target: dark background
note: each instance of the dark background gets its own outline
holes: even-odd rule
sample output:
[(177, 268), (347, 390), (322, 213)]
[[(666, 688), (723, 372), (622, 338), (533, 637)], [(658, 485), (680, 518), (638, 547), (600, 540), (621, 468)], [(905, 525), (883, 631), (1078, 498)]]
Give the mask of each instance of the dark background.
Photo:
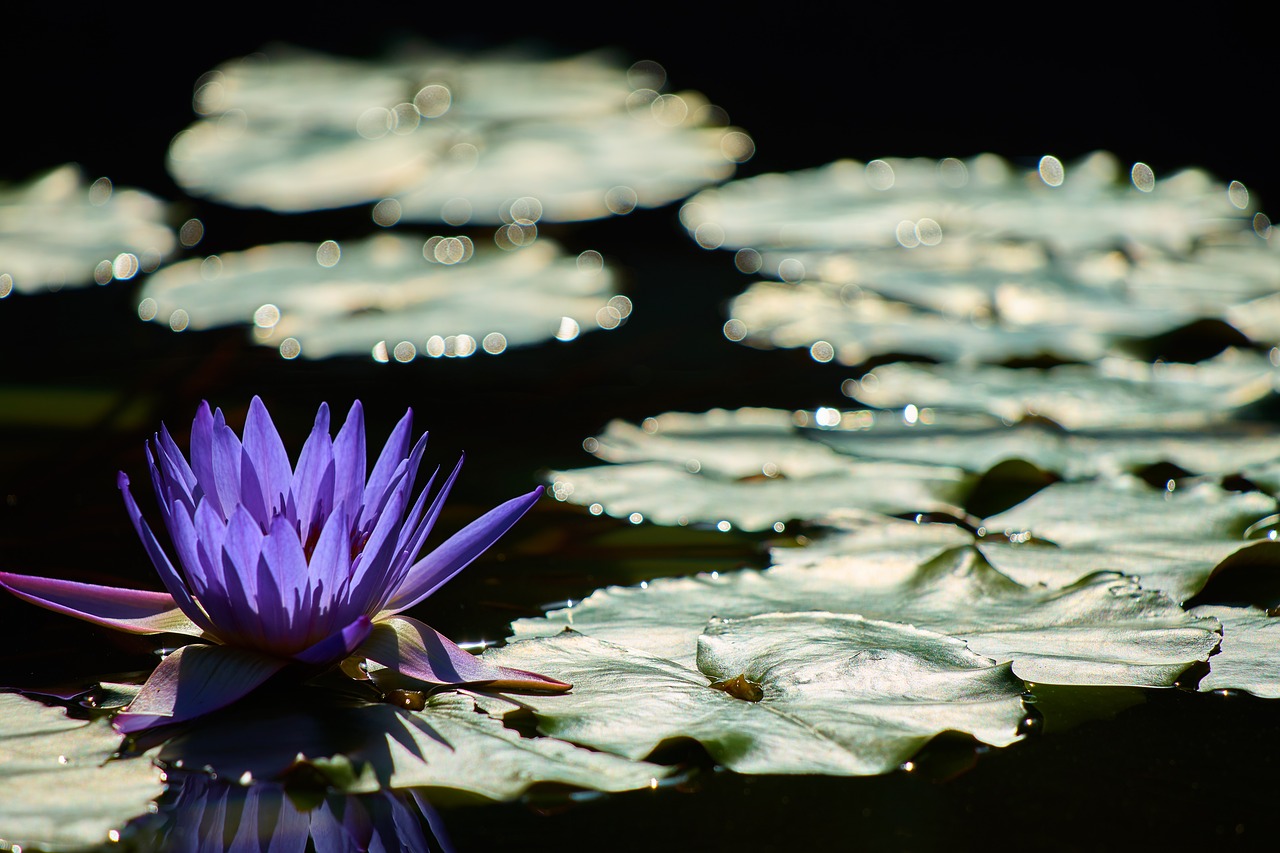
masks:
[[(936, 12), (922, 5), (807, 7), (800, 4), (700, 6), (488, 4), (197, 5), (78, 7), (47, 3), (6, 7), (0, 29), (0, 181), (18, 181), (68, 161), (174, 202), (174, 224), (197, 214), (208, 228), (199, 253), (239, 250), (263, 242), (355, 237), (371, 232), (367, 207), (290, 217), (187, 199), (163, 170), (167, 142), (190, 121), (191, 84), (202, 72), (277, 40), (370, 59), (409, 37), (480, 50), (522, 42), (553, 55), (612, 47), (622, 63), (651, 58), (666, 66), (670, 89), (699, 89), (753, 136), (758, 153), (738, 175), (812, 167), (841, 157), (1002, 155), (1029, 166), (1047, 152), (1067, 161), (1099, 148), (1152, 165), (1158, 177), (1190, 164), (1244, 183), (1266, 203), (1280, 190), (1268, 120), (1274, 112), (1273, 32), (1255, 12), (1225, 4), (1201, 4), (1186, 18), (1166, 6), (1144, 10), (1033, 5), (990, 11), (967, 5)], [(668, 410), (761, 405), (808, 408), (840, 404), (839, 383), (849, 371), (794, 352), (761, 352), (727, 343), (719, 333), (723, 301), (746, 285), (726, 253), (704, 253), (683, 235), (674, 205), (617, 219), (542, 229), (573, 251), (597, 248), (622, 272), (636, 312), (621, 330), (487, 358), (378, 366), (365, 359), (286, 363), (270, 349), (251, 347), (240, 329), (181, 335), (132, 319), (138, 281), (0, 301), (0, 385), (8, 389), (106, 390), (114, 401), (103, 415), (0, 413), (0, 569), (110, 583), (157, 584), (120, 507), (114, 472), (129, 471), (141, 502), (149, 504), (141, 443), (160, 420), (182, 432), (201, 398), (226, 407), (234, 422), (254, 393), (264, 396), (290, 447), (298, 447), (319, 401), (365, 400), (371, 440), (378, 441), (409, 404), (433, 435), (428, 457), (449, 465), (461, 448), (471, 455), (444, 528), (527, 488), (543, 469), (586, 464), (579, 442), (615, 416), (635, 420)], [(617, 797), (548, 816), (515, 807), (463, 810), (447, 818), (463, 848), (585, 849), (803, 849), (808, 846), (920, 849), (1028, 844), (1044, 849), (1100, 849), (1135, 842), (1256, 841), (1274, 825), (1276, 713), (1268, 703), (1168, 693), (1104, 720), (987, 756), (967, 773), (857, 780), (705, 778), (698, 792)], [(604, 583), (640, 580), (612, 570), (619, 553), (592, 543), (619, 527), (546, 501), (493, 553), (432, 601), (431, 624), (456, 637), (493, 632), (541, 602), (581, 595)], [(33, 684), (149, 667), (151, 643), (52, 616), (0, 597), (0, 683)], [(722, 567), (758, 561), (752, 540), (722, 536), (716, 545), (645, 544), (650, 572), (667, 555), (689, 570), (692, 552)]]

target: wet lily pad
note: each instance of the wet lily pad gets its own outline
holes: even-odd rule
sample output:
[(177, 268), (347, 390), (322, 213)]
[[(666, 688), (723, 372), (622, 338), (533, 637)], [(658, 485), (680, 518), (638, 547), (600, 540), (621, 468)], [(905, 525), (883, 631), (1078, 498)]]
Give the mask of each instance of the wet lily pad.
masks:
[(15, 694), (0, 694), (0, 841), (17, 849), (30, 846), (51, 850), (78, 848), (107, 843), (109, 831), (120, 829), (130, 819), (145, 812), (149, 803), (164, 790), (160, 771), (146, 756), (121, 760), (111, 760), (122, 740), (105, 718), (89, 721), (71, 720), (62, 709), (47, 706)]
[(513, 251), (474, 246), (468, 238), (449, 237), (424, 240), (393, 234), (381, 234), (368, 239), (337, 244), (277, 244), (169, 266), (148, 279), (141, 293), (140, 315), (178, 329), (201, 329), (234, 324), (253, 324), (255, 341), (280, 348), (285, 357), (325, 358), (336, 355), (369, 354), (382, 361), (409, 361), (418, 356), (469, 356), (475, 353), (499, 353), (510, 347), (576, 337), (581, 330), (617, 327), (632, 307), (623, 296), (611, 307), (613, 275), (598, 253), (588, 252), (577, 260), (546, 239)]
[(153, 271), (176, 246), (174, 234), (165, 224), (165, 204), (139, 189), (113, 188), (110, 179), (102, 178), (90, 184), (85, 182), (77, 165), (64, 165), (24, 185), (0, 187), (0, 299), (15, 289), (23, 294), (132, 278), (141, 271)]
[(1210, 671), (1200, 682), (1198, 689), (1202, 692), (1218, 690), (1242, 690), (1263, 698), (1280, 698), (1280, 620), (1257, 608), (1229, 607), (1206, 605), (1191, 610), (1193, 614), (1217, 618), (1223, 625), (1223, 639), (1220, 652), (1209, 659)]
[(203, 118), (177, 136), (170, 150), (169, 170), (187, 190), (240, 205), (297, 211), (393, 199), (395, 215), (385, 212), (379, 224), (389, 225), (398, 220), (494, 224), (591, 219), (667, 203), (711, 182), (727, 178), (753, 148), (745, 133), (715, 124), (717, 114), (697, 92), (659, 94), (656, 68), (631, 74), (598, 56), (545, 60), (517, 56), (463, 57), (428, 47), (417, 47), (379, 62), (361, 62), (277, 47), (256, 58), (231, 61), (198, 80), (194, 105)]
[(192, 729), (166, 744), (158, 755), (162, 762), (190, 767), (208, 766), (222, 777), (273, 780), (292, 772), (300, 757), (325, 777), (330, 786), (347, 793), (363, 793), (386, 788), (434, 787), (495, 800), (513, 800), (537, 783), (553, 783), (594, 790), (617, 791), (648, 787), (653, 779), (667, 775), (664, 768), (594, 753), (551, 738), (525, 738), (478, 710), (474, 698), (456, 692), (425, 697), (420, 710), (409, 710), (386, 704), (354, 706), (316, 706), (304, 714), (278, 707), (237, 715)]
[(769, 612), (802, 612), (821, 607), (831, 611), (901, 621), (966, 640), (975, 652), (1000, 661), (1012, 661), (1015, 674), (1030, 681), (1056, 684), (1170, 686), (1193, 662), (1205, 660), (1220, 640), (1216, 621), (1190, 617), (1173, 601), (1158, 592), (1140, 589), (1133, 579), (1101, 571), (1060, 589), (1024, 587), (992, 568), (974, 548), (950, 549), (923, 563), (914, 548), (895, 559), (889, 552), (870, 559), (829, 553), (809, 566), (801, 566), (801, 551), (788, 558), (789, 564), (760, 572), (751, 570), (654, 580), (641, 587), (600, 589), (570, 608), (555, 611), (540, 619), (522, 619), (512, 624), (517, 638), (551, 635), (567, 627), (598, 638), (688, 665), (693, 662), (701, 629), (712, 617), (743, 618)]
[(1227, 186), (1194, 169), (1154, 181), (1145, 193), (1125, 179), (1124, 171), (1112, 155), (1100, 152), (1064, 168), (1055, 158), (1046, 158), (1054, 184), (1033, 170), (1019, 170), (995, 155), (984, 154), (966, 161), (888, 158), (865, 163), (845, 159), (816, 169), (744, 179), (698, 194), (687, 203), (681, 219), (691, 233), (714, 223), (728, 247), (877, 249), (898, 246), (923, 253), (948, 240), (1013, 240), (1042, 242), (1061, 254), (1112, 246), (1121, 241), (1153, 246), (1173, 252), (1186, 252), (1198, 238), (1247, 227), (1248, 215), (1228, 199)]
[[(1260, 493), (1229, 493), (1209, 483), (1169, 491), (1153, 489), (1140, 481), (1127, 479), (1055, 484), (1008, 511), (985, 521), (989, 531), (1010, 534), (1014, 542), (981, 542), (978, 547), (999, 570), (1022, 583), (1060, 586), (1099, 570), (1121, 571), (1139, 578), (1144, 588), (1161, 590), (1180, 602), (1195, 596), (1221, 561), (1247, 547), (1280, 548), (1280, 544), (1245, 540), (1244, 532), (1250, 525), (1276, 511), (1276, 500)], [(1017, 543), (1027, 533), (1056, 547), (1030, 542)]]
[(575, 689), (557, 701), (535, 696), (520, 700), (536, 714), (541, 732), (631, 758), (643, 758), (668, 739), (687, 737), (700, 741), (716, 761), (742, 773), (822, 773), (838, 775), (867, 775), (892, 771), (939, 732), (964, 731), (984, 742), (1003, 747), (1017, 740), (1024, 712), (1022, 684), (1009, 670), (969, 651), (962, 641), (910, 626), (822, 612), (759, 615), (741, 620), (716, 620), (699, 632), (696, 666), (574, 633), (516, 643), (485, 654), (506, 666), (536, 661), (543, 671), (574, 680)]
[(1160, 429), (1189, 428), (1224, 420), (1237, 410), (1274, 393), (1277, 370), (1265, 356), (1230, 349), (1211, 360), (1196, 364), (1152, 364), (1116, 358), (1105, 359), (1096, 365), (1065, 365), (1043, 370), (949, 365), (890, 364), (876, 369), (858, 381), (845, 382), (845, 392), (863, 404), (881, 408), (900, 408), (910, 405), (971, 412), (985, 411), (1013, 422), (1031, 414), (1049, 418), (1067, 428), (1152, 427)]

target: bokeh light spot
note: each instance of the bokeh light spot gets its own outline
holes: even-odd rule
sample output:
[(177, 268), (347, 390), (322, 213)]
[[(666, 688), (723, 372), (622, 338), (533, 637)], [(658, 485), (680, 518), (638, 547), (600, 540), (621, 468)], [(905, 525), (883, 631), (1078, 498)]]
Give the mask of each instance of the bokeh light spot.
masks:
[(302, 349), (300, 342), (295, 337), (288, 337), (283, 340), (279, 347), (279, 351), (282, 357), (287, 360), (292, 360), (298, 358), (301, 353)]
[(865, 180), (870, 187), (879, 191), (884, 191), (893, 187), (896, 177), (892, 166), (883, 160), (876, 159), (866, 164), (864, 171)]
[(386, 198), (374, 205), (372, 212), (372, 220), (381, 227), (390, 227), (398, 223), (402, 215), (402, 207), (399, 201), (393, 198)]
[(113, 279), (113, 263), (108, 260), (101, 260), (95, 267), (93, 276), (95, 281), (98, 285), (106, 285)]
[(491, 332), (485, 336), (482, 342), (482, 346), (485, 352), (491, 355), (496, 355), (502, 353), (507, 347), (507, 341), (504, 335), (498, 332)]
[(638, 196), (635, 190), (628, 186), (615, 186), (605, 193), (605, 204), (609, 211), (616, 215), (625, 215), (631, 213), (638, 204)]
[(751, 159), (757, 150), (753, 139), (746, 133), (737, 130), (727, 132), (721, 139), (720, 147), (722, 155), (731, 162), (738, 163), (743, 163)]
[(834, 357), (835, 353), (834, 348), (828, 341), (820, 340), (811, 345), (810, 350), (810, 355), (813, 360), (822, 363), (830, 362)]
[(725, 235), (723, 228), (719, 224), (712, 222), (704, 222), (697, 227), (694, 234), (694, 239), (701, 248), (710, 250), (719, 248), (724, 243)]
[(339, 245), (336, 241), (330, 240), (326, 240), (319, 245), (316, 252), (316, 258), (318, 263), (323, 267), (330, 268), (334, 266), (339, 262), (341, 255), (341, 250)]
[(1142, 162), (1138, 162), (1133, 165), (1130, 175), (1132, 181), (1135, 187), (1140, 191), (1146, 193), (1152, 192), (1155, 187), (1155, 179), (1154, 172), (1150, 166)]
[(1234, 180), (1229, 184), (1228, 191), (1228, 198), (1231, 204), (1237, 208), (1243, 210), (1249, 205), (1249, 192), (1246, 186), (1239, 181)]
[(192, 218), (184, 222), (179, 231), (179, 240), (182, 246), (186, 248), (191, 248), (199, 244), (204, 235), (204, 226), (201, 220), (197, 218)]
[(176, 309), (171, 314), (169, 320), (169, 324), (172, 331), (177, 332), (184, 331), (189, 325), (190, 319), (188, 313), (182, 309)]
[(155, 299), (148, 297), (140, 300), (137, 311), (139, 318), (144, 321), (151, 321), (157, 316), (158, 310), (158, 304)]
[(593, 250), (586, 250), (579, 254), (577, 260), (577, 267), (579, 271), (586, 273), (595, 273), (600, 272), (603, 268), (603, 257), (600, 252)]
[(91, 185), (88, 192), (88, 196), (90, 204), (96, 206), (101, 206), (107, 203), (112, 195), (113, 187), (111, 180), (106, 177), (101, 177), (94, 181)]
[(752, 248), (744, 248), (738, 250), (735, 254), (734, 261), (736, 268), (741, 272), (745, 274), (753, 274), (757, 272), (761, 269), (763, 263), (763, 259), (759, 251)]
[(451, 92), (446, 86), (438, 84), (429, 84), (421, 89), (414, 97), (413, 104), (422, 116), (428, 118), (436, 118), (445, 114), (450, 109), (452, 97)]
[(402, 363), (406, 363), (410, 362), (416, 358), (417, 352), (415, 345), (411, 342), (407, 341), (402, 341), (394, 347), (392, 354), (395, 360)]
[(736, 342), (742, 340), (746, 337), (747, 331), (746, 325), (740, 319), (730, 319), (723, 325), (723, 334), (728, 340)]
[(112, 263), (112, 275), (118, 280), (128, 280), (136, 276), (140, 268), (139, 260), (136, 255), (129, 253), (121, 253), (116, 257)]
[(1050, 187), (1058, 187), (1062, 185), (1065, 179), (1065, 169), (1062, 163), (1057, 157), (1050, 155), (1044, 155), (1039, 162), (1038, 171), (1043, 182)]
[(267, 329), (273, 328), (278, 324), (281, 315), (278, 306), (268, 303), (259, 307), (254, 314), (254, 323), (256, 327)]

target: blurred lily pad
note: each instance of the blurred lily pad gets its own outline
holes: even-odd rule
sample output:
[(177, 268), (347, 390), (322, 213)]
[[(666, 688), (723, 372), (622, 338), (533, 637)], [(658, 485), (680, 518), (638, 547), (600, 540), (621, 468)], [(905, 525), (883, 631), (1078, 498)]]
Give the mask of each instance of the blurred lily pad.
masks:
[(166, 268), (149, 278), (141, 292), (140, 315), (180, 330), (252, 323), (256, 341), (279, 348), (285, 357), (319, 358), (372, 352), (379, 361), (409, 361), (418, 356), (468, 356), (478, 352), (497, 354), (510, 347), (576, 337), (583, 330), (617, 327), (631, 311), (631, 302), (612, 293), (613, 275), (598, 253), (588, 251), (578, 258), (565, 255), (556, 244), (544, 239), (510, 251), (475, 246), (465, 237), (435, 237), (426, 241), (396, 234), (381, 234), (368, 239), (343, 243), (266, 245), (242, 252), (185, 261)]
[(986, 743), (1002, 747), (1019, 739), (1023, 685), (1008, 669), (971, 652), (958, 640), (911, 626), (823, 612), (763, 614), (747, 619), (717, 620), (696, 631), (697, 664), (667, 660), (649, 653), (574, 633), (514, 643), (484, 654), (503, 665), (538, 665), (544, 671), (573, 681), (576, 689), (560, 697), (521, 697), (521, 703), (535, 712), (541, 732), (631, 758), (643, 758), (666, 740), (685, 737), (700, 741), (716, 761), (742, 773), (823, 773), (837, 775), (868, 775), (892, 771), (934, 736), (948, 730), (965, 732)]
[[(1144, 588), (1161, 590), (1180, 602), (1198, 593), (1220, 562), (1247, 547), (1273, 549), (1280, 555), (1280, 543), (1244, 539), (1248, 527), (1276, 511), (1276, 499), (1256, 492), (1233, 493), (1206, 482), (1165, 492), (1132, 479), (1053, 484), (1021, 504), (986, 521), (988, 531), (1009, 534), (1010, 541), (981, 542), (978, 547), (999, 570), (1022, 583), (1061, 586), (1099, 570), (1115, 570), (1139, 578)], [(1023, 541), (1027, 534), (1039, 541)]]
[(1110, 357), (1094, 365), (1064, 365), (1047, 369), (900, 364), (884, 365), (857, 380), (846, 381), (845, 392), (863, 404), (880, 408), (927, 407), (969, 412), (984, 411), (1014, 422), (1028, 415), (1042, 415), (1069, 429), (1119, 427), (1190, 428), (1221, 421), (1239, 409), (1274, 393), (1277, 370), (1264, 355), (1231, 349), (1200, 364), (1152, 364)]
[(817, 169), (743, 179), (696, 195), (686, 204), (681, 221), (696, 238), (698, 229), (714, 226), (725, 247), (876, 249), (899, 246), (923, 252), (949, 240), (1040, 242), (1059, 253), (1071, 254), (1090, 249), (1109, 249), (1122, 242), (1151, 246), (1173, 252), (1186, 252), (1198, 238), (1239, 230), (1249, 217), (1228, 198), (1227, 187), (1198, 170), (1187, 170), (1139, 188), (1126, 179), (1115, 157), (1101, 151), (1067, 167), (1050, 156), (1041, 162), (1050, 168), (1048, 179), (1036, 170), (1022, 170), (989, 153), (965, 161), (890, 158), (864, 163), (845, 159)]
[(1140, 589), (1134, 579), (1099, 571), (1061, 589), (1022, 586), (991, 567), (974, 548), (949, 549), (923, 563), (914, 548), (895, 559), (888, 551), (871, 559), (829, 553), (809, 567), (801, 565), (801, 551), (790, 556), (787, 564), (761, 572), (749, 570), (652, 581), (639, 587), (601, 589), (569, 608), (512, 623), (516, 638), (552, 635), (567, 627), (607, 641), (689, 665), (693, 662), (701, 629), (713, 617), (734, 619), (775, 612), (801, 612), (820, 607), (830, 611), (904, 622), (966, 640), (975, 652), (999, 661), (1012, 661), (1015, 674), (1026, 680), (1056, 684), (1170, 686), (1186, 668), (1208, 657), (1220, 640), (1216, 621), (1190, 617), (1173, 601), (1158, 592)]
[(164, 223), (166, 206), (157, 198), (136, 189), (114, 188), (110, 180), (103, 177), (87, 185), (78, 167), (69, 163), (24, 184), (0, 188), (0, 299), (14, 291), (29, 293), (130, 279), (140, 272), (152, 272), (176, 246), (174, 234)]
[(385, 704), (350, 706), (325, 704), (322, 696), (304, 713), (278, 707), (227, 716), (191, 729), (164, 745), (158, 757), (164, 762), (189, 767), (207, 766), (222, 777), (279, 780), (304, 760), (325, 778), (330, 786), (345, 793), (366, 793), (385, 788), (438, 787), (494, 800), (513, 800), (537, 783), (552, 783), (594, 790), (617, 791), (648, 787), (653, 779), (666, 776), (666, 768), (594, 753), (551, 738), (525, 738), (478, 710), (474, 698), (460, 693), (442, 693), (424, 698), (421, 710), (408, 710)]
[(69, 719), (64, 711), (14, 694), (0, 693), (0, 842), (15, 849), (34, 847), (49, 850), (81, 848), (107, 843), (109, 831), (121, 829), (128, 820), (143, 813), (164, 788), (161, 773), (146, 756), (120, 760), (112, 759), (122, 740), (105, 718), (87, 721)]
[(1210, 671), (1200, 682), (1198, 689), (1202, 692), (1218, 690), (1242, 690), (1263, 698), (1280, 698), (1280, 618), (1269, 616), (1263, 609), (1206, 605), (1192, 609), (1193, 614), (1217, 618), (1223, 625), (1223, 638), (1220, 652), (1209, 659)]
[(240, 205), (295, 211), (394, 199), (396, 214), (378, 221), (387, 226), (398, 220), (496, 224), (590, 219), (663, 204), (729, 175), (754, 148), (746, 134), (717, 124), (718, 113), (696, 92), (659, 94), (666, 76), (654, 62), (627, 71), (596, 55), (549, 61), (511, 54), (467, 58), (429, 47), (413, 47), (379, 62), (360, 62), (275, 46), (262, 55), (227, 63), (198, 80), (193, 106), (204, 117), (174, 139), (168, 164), (177, 181), (190, 191)]

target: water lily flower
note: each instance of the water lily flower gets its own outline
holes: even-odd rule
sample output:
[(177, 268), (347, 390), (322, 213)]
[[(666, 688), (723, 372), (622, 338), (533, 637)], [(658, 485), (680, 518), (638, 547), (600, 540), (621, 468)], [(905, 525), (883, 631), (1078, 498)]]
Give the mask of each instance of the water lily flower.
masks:
[(372, 661), (410, 677), (438, 685), (485, 685), (491, 688), (563, 692), (568, 684), (533, 673), (487, 665), (420, 621), (399, 614), (416, 606), (485, 551), (534, 504), (541, 488), (497, 506), (424, 556), (418, 557), (461, 467), (461, 460), (427, 505), (436, 474), (411, 503), (412, 489), (427, 439), (426, 433), (411, 447), (412, 411), (404, 414), (368, 473), (362, 405), (357, 400), (335, 438), (330, 439), (328, 406), (322, 405), (294, 468), (262, 401), (254, 397), (240, 440), (220, 412), (202, 403), (192, 427), (190, 464), (163, 425), (146, 448), (152, 482), (178, 560), (173, 563), (144, 519), (122, 471), (118, 478), (127, 511), (167, 591), (126, 589), (0, 572), (0, 585), (33, 604), (109, 627), (138, 634), (177, 633), (200, 639), (165, 657), (130, 706), (115, 717), (115, 728), (127, 733), (198, 717), (237, 701), (290, 665), (320, 671), (352, 657)]

